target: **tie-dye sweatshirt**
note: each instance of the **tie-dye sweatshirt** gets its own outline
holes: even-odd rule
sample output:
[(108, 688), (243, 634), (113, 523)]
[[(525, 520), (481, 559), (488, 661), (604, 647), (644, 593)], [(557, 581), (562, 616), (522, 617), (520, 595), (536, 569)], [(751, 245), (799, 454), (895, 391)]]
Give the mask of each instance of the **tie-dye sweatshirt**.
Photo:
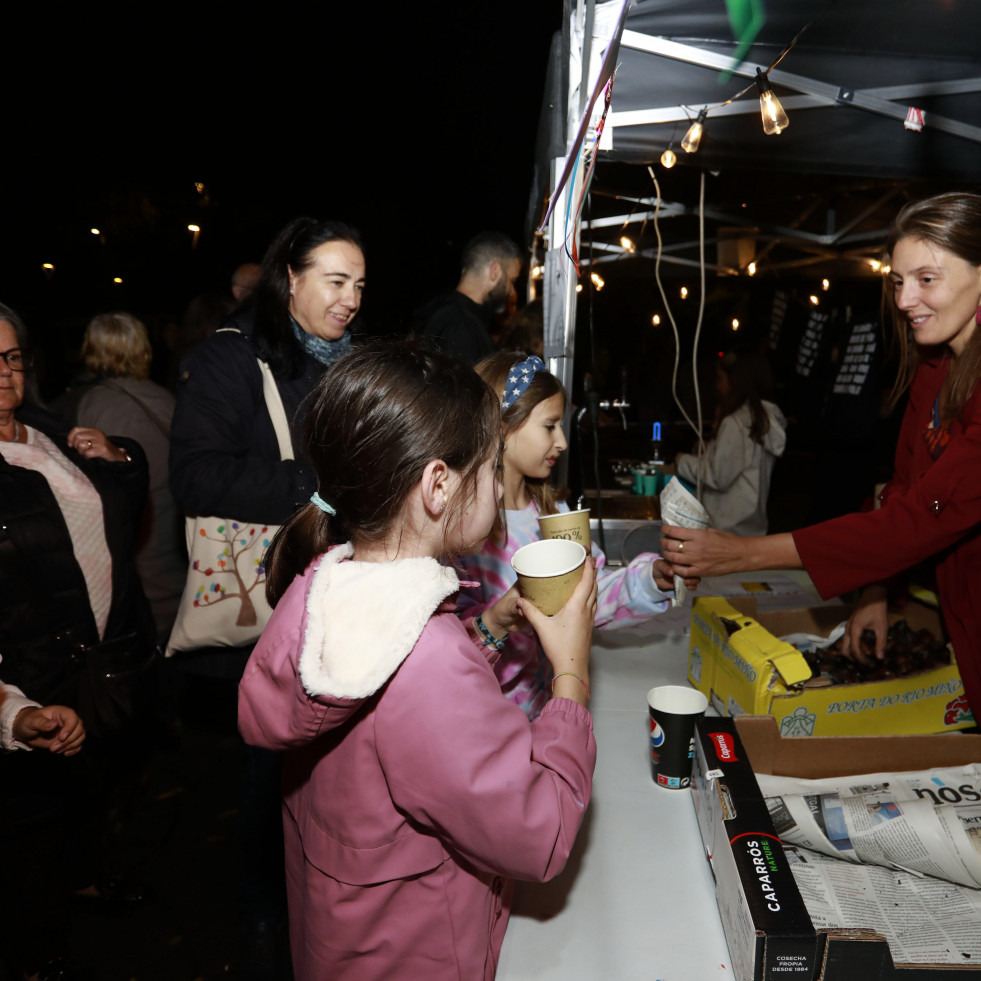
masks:
[[(540, 539), (537, 508), (533, 501), (526, 509), (506, 511), (508, 537), (505, 545), (487, 540), (479, 554), (460, 557), (461, 577), (474, 580), (474, 586), (461, 590), (458, 600), (458, 615), (464, 619), (472, 618), (495, 603), (517, 581), (509, 560), (519, 548)], [(669, 606), (672, 593), (662, 593), (653, 581), (652, 564), (657, 555), (644, 552), (624, 567), (610, 567), (598, 545), (592, 542), (592, 554), (596, 560), (598, 595), (595, 626), (603, 627), (625, 620), (646, 618), (664, 612)], [(506, 696), (524, 709), (531, 719), (539, 714), (547, 701), (553, 672), (531, 628), (523, 632), (512, 632), (494, 668)], [(559, 511), (568, 511), (567, 505), (559, 504)]]

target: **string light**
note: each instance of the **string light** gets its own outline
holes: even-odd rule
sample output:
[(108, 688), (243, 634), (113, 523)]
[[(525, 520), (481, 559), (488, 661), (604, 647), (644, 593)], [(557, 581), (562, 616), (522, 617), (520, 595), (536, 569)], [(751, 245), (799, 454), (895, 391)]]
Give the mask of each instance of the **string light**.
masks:
[(122, 277), (118, 277), (118, 276), (113, 278), (113, 283), (116, 284), (121, 284), (124, 282), (123, 281)]
[(760, 96), (761, 113), (764, 132), (768, 135), (778, 135), (790, 124), (788, 118), (779, 100), (771, 89), (767, 73), (757, 67), (756, 82)]
[(826, 278), (822, 280), (821, 286), (823, 291), (828, 291), (830, 287), (830, 281)]
[(533, 280), (540, 280), (544, 274), (544, 267), (541, 265), (537, 265), (532, 268), (531, 272), (531, 276)]
[(665, 149), (660, 158), (660, 162), (665, 169), (670, 169), (674, 167), (677, 161), (677, 156), (671, 145), (666, 149)]
[(654, 314), (651, 319), (652, 326), (659, 326), (661, 321), (659, 314)]
[(882, 267), (882, 263), (876, 259), (870, 259), (869, 264), (871, 269), (876, 272), (879, 272)]
[(582, 292), (583, 287), (581, 283), (576, 284), (576, 292), (577, 294)]
[(687, 299), (688, 293), (687, 287), (682, 286), (680, 289), (680, 296), (682, 300)]
[(681, 142), (681, 146), (684, 151), (689, 154), (693, 154), (698, 150), (704, 129), (704, 123), (707, 113), (707, 109), (703, 108), (698, 114), (697, 119), (692, 123)]
[(815, 306), (819, 305), (819, 299), (816, 295), (812, 294), (809, 298), (811, 304)]
[(625, 252), (632, 254), (636, 252), (636, 245), (628, 236), (621, 236), (620, 243)]
[(101, 234), (99, 229), (95, 227), (91, 227), (93, 228), (90, 228), (90, 233), (95, 236), (99, 236)]
[(757, 269), (757, 265), (755, 261), (748, 263), (747, 270), (747, 274), (752, 277), (756, 274)]
[(733, 318), (731, 322), (732, 330), (735, 331), (739, 330), (740, 323), (737, 318)]
[(53, 263), (47, 262), (42, 263), (42, 268), (47, 271), (54, 271), (55, 267)]
[(601, 291), (605, 286), (605, 282), (599, 274), (593, 271), (590, 275), (590, 279), (594, 286), (597, 292)]

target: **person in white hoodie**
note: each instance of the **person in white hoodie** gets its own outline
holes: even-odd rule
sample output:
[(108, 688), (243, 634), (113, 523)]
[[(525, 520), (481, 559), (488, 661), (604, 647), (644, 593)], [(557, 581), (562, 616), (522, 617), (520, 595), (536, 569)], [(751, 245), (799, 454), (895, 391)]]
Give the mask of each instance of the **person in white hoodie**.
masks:
[(693, 484), (701, 480), (701, 499), (713, 528), (746, 536), (766, 535), (768, 529), (767, 506), (771, 476), (776, 459), (783, 454), (786, 444), (786, 421), (779, 407), (768, 399), (772, 392), (772, 376), (765, 355), (754, 348), (741, 345), (724, 356), (718, 364), (716, 390), (719, 397), (714, 433), (701, 455), (683, 453), (676, 456), (675, 467), (678, 475)]

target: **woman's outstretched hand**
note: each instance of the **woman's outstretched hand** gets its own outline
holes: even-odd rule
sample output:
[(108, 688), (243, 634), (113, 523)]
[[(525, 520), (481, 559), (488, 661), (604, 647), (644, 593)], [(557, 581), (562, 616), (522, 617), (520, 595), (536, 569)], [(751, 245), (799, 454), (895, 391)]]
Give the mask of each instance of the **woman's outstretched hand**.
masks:
[(717, 576), (742, 571), (746, 568), (740, 561), (744, 557), (746, 540), (733, 534), (712, 529), (701, 530), (662, 525), (661, 550), (663, 558), (669, 565), (673, 573), (686, 577), (700, 578), (706, 576)]
[(594, 558), (587, 556), (582, 578), (565, 606), (553, 616), (547, 616), (540, 611), (526, 598), (518, 599), (518, 608), (535, 631), (556, 676), (553, 688), (553, 695), (569, 698), (584, 705), (588, 703), (589, 665), (592, 631), (597, 605), (597, 588)]
[(662, 525), (661, 552), (674, 573), (687, 577), (715, 576), (766, 569), (792, 569), (801, 567), (801, 561), (792, 535), (788, 533), (758, 537), (744, 537), (714, 529), (699, 530), (667, 525)]

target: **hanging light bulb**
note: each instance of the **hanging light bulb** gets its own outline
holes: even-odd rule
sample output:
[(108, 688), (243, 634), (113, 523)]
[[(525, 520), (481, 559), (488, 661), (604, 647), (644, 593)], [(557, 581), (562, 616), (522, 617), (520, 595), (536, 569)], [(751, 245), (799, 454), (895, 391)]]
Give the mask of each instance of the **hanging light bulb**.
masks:
[(687, 299), (688, 291), (687, 287), (683, 286), (680, 289), (680, 295), (681, 299)]
[(621, 236), (620, 243), (625, 252), (632, 254), (636, 252), (636, 245), (628, 236)]
[(687, 153), (692, 154), (697, 152), (703, 133), (704, 127), (703, 125), (707, 114), (707, 110), (703, 108), (698, 114), (697, 119), (692, 123), (681, 142), (682, 149)]
[(780, 134), (790, 124), (787, 115), (778, 99), (770, 87), (768, 76), (763, 70), (758, 68), (756, 76), (756, 82), (760, 95), (760, 103), (764, 132), (768, 135)]
[(830, 282), (827, 278), (823, 278), (821, 283), (821, 287), (823, 291), (828, 291), (830, 287)]
[(748, 263), (747, 270), (747, 274), (750, 276), (754, 276), (757, 270), (757, 265), (755, 261)]
[(654, 314), (651, 319), (651, 321), (653, 326), (659, 326), (661, 321), (659, 314)]
[(660, 161), (663, 167), (670, 169), (676, 165), (677, 157), (671, 145), (661, 154)]
[(597, 292), (601, 291), (605, 285), (605, 282), (598, 273), (594, 272), (590, 274), (590, 278)]

